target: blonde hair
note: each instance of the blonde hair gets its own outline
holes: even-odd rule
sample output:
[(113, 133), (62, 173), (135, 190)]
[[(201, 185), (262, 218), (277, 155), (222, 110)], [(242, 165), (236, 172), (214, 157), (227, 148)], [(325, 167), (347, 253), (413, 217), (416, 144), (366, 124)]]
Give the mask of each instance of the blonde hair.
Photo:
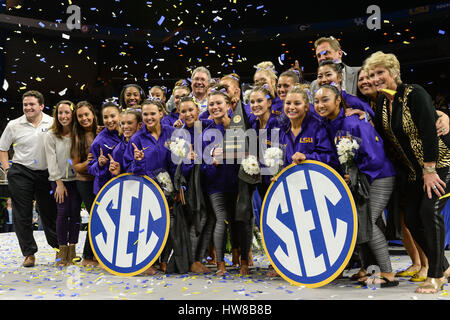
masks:
[(278, 78), (276, 74), (276, 72), (274, 64), (270, 61), (263, 61), (256, 65), (255, 67), (257, 70), (255, 73), (255, 74), (260, 71), (262, 71), (271, 79), (276, 82)]
[(296, 93), (301, 95), (303, 98), (306, 105), (308, 105), (310, 104), (310, 100), (309, 95), (310, 85), (306, 84), (304, 84), (296, 83), (288, 92), (286, 95), (286, 96), (290, 94)]
[(314, 44), (314, 46), (317, 50), (317, 48), (321, 43), (325, 42), (329, 43), (332, 49), (336, 51), (342, 50), (341, 49), (341, 47), (339, 41), (333, 37), (322, 37), (318, 39), (317, 39)]
[(373, 69), (378, 66), (384, 67), (388, 70), (390, 74), (395, 80), (398, 85), (402, 83), (400, 75), (401, 75), (400, 69), (400, 65), (399, 61), (395, 55), (390, 53), (386, 54), (381, 51), (377, 51), (370, 56), (364, 61), (363, 68), (366, 73), (369, 74), (369, 71)]

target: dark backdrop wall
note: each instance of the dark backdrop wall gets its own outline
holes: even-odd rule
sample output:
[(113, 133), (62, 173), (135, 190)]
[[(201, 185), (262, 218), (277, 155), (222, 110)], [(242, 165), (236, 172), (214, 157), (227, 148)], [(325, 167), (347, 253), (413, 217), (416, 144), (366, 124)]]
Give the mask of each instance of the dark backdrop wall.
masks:
[[(422, 84), (434, 98), (438, 93), (449, 96), (450, 47), (448, 37), (450, 2), (416, 1), (396, 1), (322, 2), (318, 5), (302, 6), (274, 1), (181, 1), (177, 3), (172, 1), (71, 1), (72, 4), (80, 6), (82, 30), (68, 30), (66, 26), (68, 2), (17, 0), (1, 4), (5, 12), (0, 17), (0, 66), (2, 57), (4, 70), (0, 77), (0, 88), (3, 84), (2, 75), (8, 84), (7, 90), (0, 89), (0, 131), (4, 128), (8, 120), (21, 115), (21, 94), (27, 90), (36, 89), (42, 91), (46, 98), (46, 112), (50, 113), (52, 106), (62, 99), (70, 99), (76, 102), (86, 98), (97, 106), (107, 97), (118, 96), (123, 85), (134, 81), (147, 90), (154, 85), (164, 85), (170, 90), (178, 79), (190, 77), (190, 72), (199, 65), (208, 66), (214, 78), (234, 71), (239, 74), (243, 82), (251, 83), (256, 63), (266, 60), (273, 61), (279, 73), (291, 67), (296, 59), (300, 61), (306, 82), (314, 80), (317, 66), (313, 43), (319, 36), (333, 36), (339, 40), (345, 53), (344, 60), (348, 65), (359, 66), (372, 53), (379, 50), (396, 54), (401, 62), (403, 82)], [(367, 28), (367, 6), (377, 3), (381, 10), (381, 29), (373, 31)]]

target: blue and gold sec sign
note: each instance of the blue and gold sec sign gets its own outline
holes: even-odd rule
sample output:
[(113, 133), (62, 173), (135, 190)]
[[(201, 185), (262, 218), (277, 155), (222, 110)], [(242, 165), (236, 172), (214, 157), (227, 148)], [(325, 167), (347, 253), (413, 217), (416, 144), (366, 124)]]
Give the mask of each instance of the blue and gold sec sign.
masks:
[(136, 275), (144, 271), (154, 263), (162, 251), (167, 240), (169, 229), (169, 208), (165, 197), (159, 186), (151, 179), (145, 176), (137, 176), (129, 174), (122, 174), (111, 180), (100, 190), (91, 209), (89, 225), (89, 239), (95, 256), (101, 265), (111, 273), (116, 275), (131, 276)]
[(273, 267), (285, 280), (292, 284), (312, 288), (323, 286), (335, 279), (345, 268), (354, 250), (357, 233), (357, 214), (355, 204), (351, 193), (347, 185), (340, 175), (332, 168), (325, 164), (317, 161), (308, 160), (298, 165), (292, 164), (279, 173), (277, 180), (270, 185), (262, 205), (261, 214), (261, 233), (265, 251)]

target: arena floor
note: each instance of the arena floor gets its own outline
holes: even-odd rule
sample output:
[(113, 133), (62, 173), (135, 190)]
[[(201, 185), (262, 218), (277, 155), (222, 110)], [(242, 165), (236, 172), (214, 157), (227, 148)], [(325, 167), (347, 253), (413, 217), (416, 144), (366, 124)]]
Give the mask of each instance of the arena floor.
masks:
[[(43, 231), (34, 231), (39, 250), (36, 256), (36, 267), (26, 268), (21, 266), (23, 260), (15, 233), (0, 233), (0, 300), (180, 300), (188, 302), (194, 300), (225, 300), (229, 301), (246, 300), (380, 300), (450, 300), (448, 293), (449, 287), (448, 283), (440, 293), (428, 295), (416, 294), (417, 283), (408, 282), (408, 278), (399, 278), (400, 286), (393, 288), (370, 288), (361, 286), (347, 278), (358, 269), (346, 270), (343, 278), (322, 287), (313, 289), (294, 286), (280, 278), (269, 278), (265, 276), (269, 260), (260, 252), (253, 253), (255, 265), (250, 276), (242, 277), (237, 269), (229, 269), (229, 275), (220, 278), (213, 273), (204, 275), (186, 274), (159, 274), (152, 276), (144, 276), (122, 277), (113, 275), (102, 269), (82, 266), (54, 267), (55, 251), (46, 244)], [(402, 247), (390, 247), (392, 264), (395, 271), (401, 270), (409, 266), (410, 260)], [(81, 232), (79, 244), (77, 246), (77, 254), (81, 254), (86, 232)], [(450, 251), (446, 251), (446, 255), (450, 258)], [(232, 259), (228, 254), (227, 259)]]

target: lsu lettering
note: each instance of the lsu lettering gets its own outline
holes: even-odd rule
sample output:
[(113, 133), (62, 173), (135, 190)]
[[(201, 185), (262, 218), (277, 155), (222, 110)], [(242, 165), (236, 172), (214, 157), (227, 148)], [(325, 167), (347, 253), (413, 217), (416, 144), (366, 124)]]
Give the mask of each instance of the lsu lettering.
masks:
[(314, 288), (322, 286), (330, 282), (338, 276), (348, 263), (355, 246), (357, 231), (357, 220), (356, 209), (352, 195), (346, 183), (336, 171), (327, 165), (317, 161), (308, 160), (299, 165), (293, 164), (287, 167), (278, 175), (277, 180), (270, 185), (262, 205), (261, 220), (261, 232), (264, 248), (273, 266), (284, 279), (292, 284)]
[(299, 139), (299, 143), (313, 143), (313, 138), (311, 137), (303, 137)]
[(130, 276), (138, 274), (145, 270), (153, 264), (159, 256), (167, 239), (169, 227), (169, 208), (162, 191), (154, 181), (147, 177), (135, 176), (128, 173), (120, 175), (108, 182), (98, 193), (91, 211), (89, 227), (89, 237), (94, 254), (101, 265), (113, 274)]

